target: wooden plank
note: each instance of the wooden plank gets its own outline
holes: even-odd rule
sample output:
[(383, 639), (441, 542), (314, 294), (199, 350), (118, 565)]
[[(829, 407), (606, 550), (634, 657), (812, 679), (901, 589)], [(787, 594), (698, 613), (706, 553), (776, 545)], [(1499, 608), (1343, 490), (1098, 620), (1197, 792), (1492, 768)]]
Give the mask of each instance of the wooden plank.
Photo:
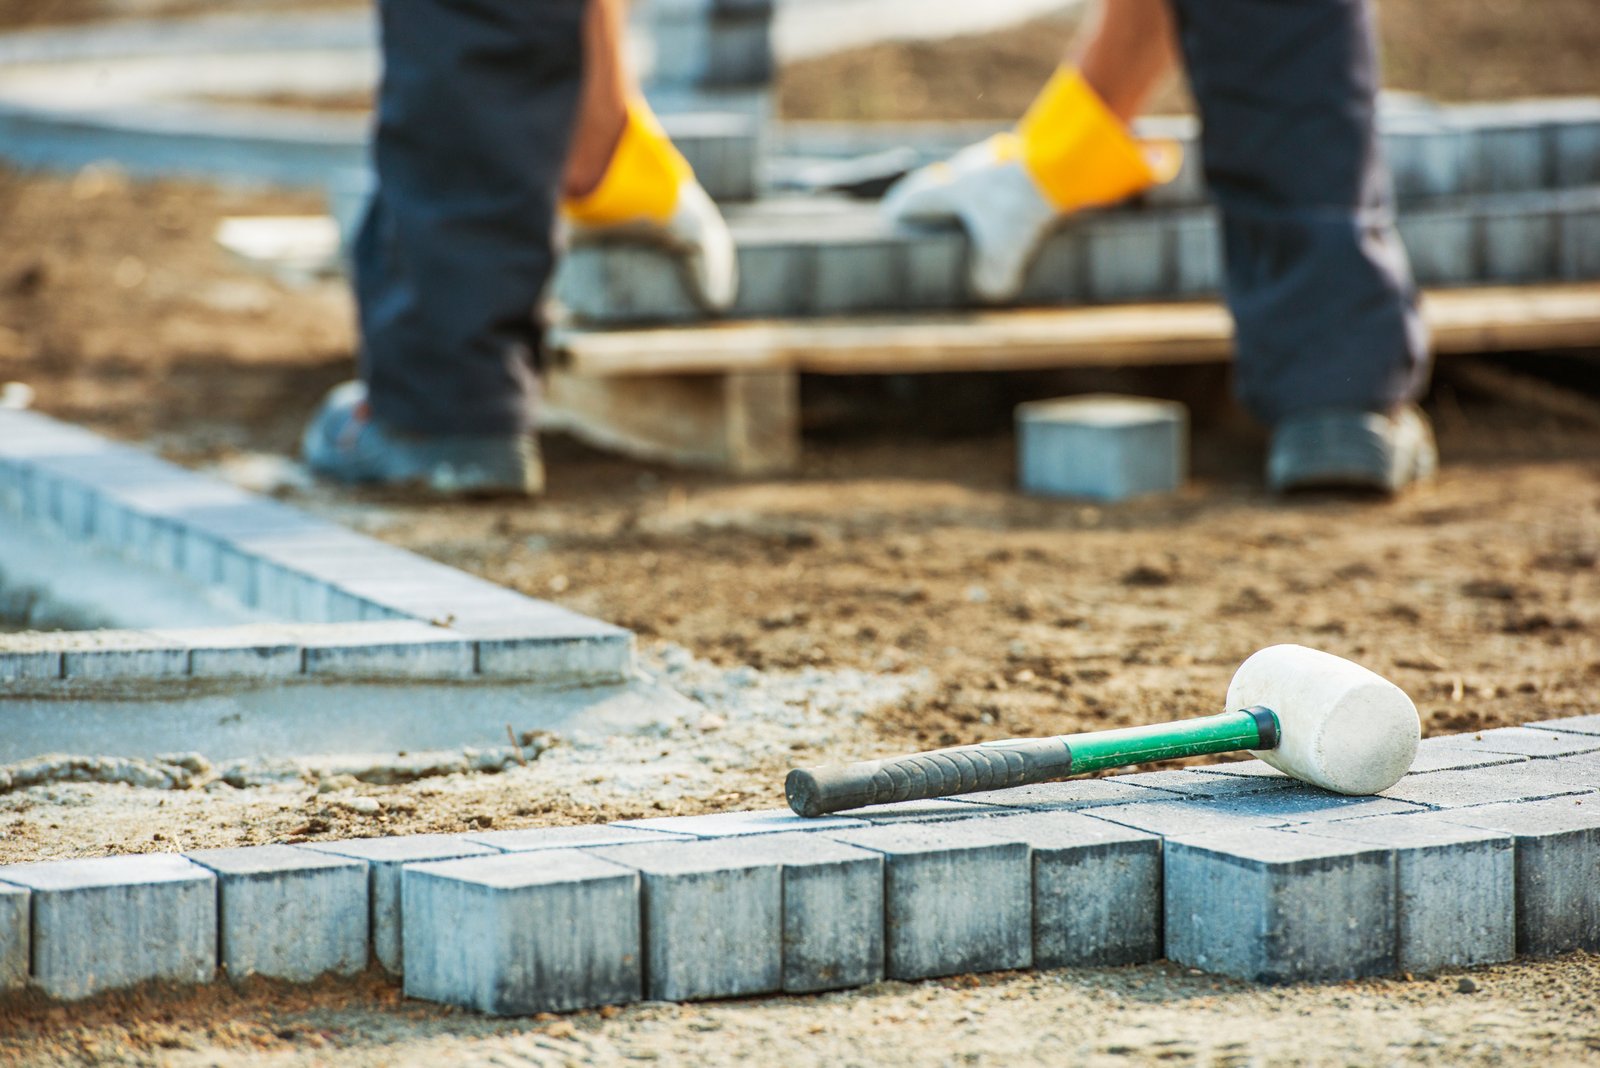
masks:
[(564, 431), (597, 447), (645, 460), (753, 474), (791, 471), (799, 464), (800, 440), (798, 375), (791, 371), (705, 375), (646, 375), (599, 377), (572, 375), (557, 370), (546, 376), (543, 428)]
[[(1209, 362), (1232, 358), (1232, 321), (1217, 303), (1174, 303), (787, 321), (723, 322), (689, 327), (608, 331), (559, 331), (553, 337), (558, 364), (572, 374), (595, 377), (674, 374), (697, 375), (780, 370), (836, 374), (1000, 370)], [(1422, 305), (1439, 353), (1600, 346), (1600, 282), (1575, 284), (1430, 290)]]

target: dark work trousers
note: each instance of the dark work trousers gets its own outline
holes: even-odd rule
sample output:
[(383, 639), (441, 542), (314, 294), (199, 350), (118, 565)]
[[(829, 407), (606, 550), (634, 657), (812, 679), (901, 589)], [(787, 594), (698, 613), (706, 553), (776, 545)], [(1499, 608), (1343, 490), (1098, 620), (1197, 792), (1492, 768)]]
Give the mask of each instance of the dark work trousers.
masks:
[(1245, 406), (1269, 425), (1298, 412), (1322, 407), (1381, 411), (1416, 398), (1425, 386), (1429, 365), (1428, 343), (1407, 258), (1395, 231), (1392, 187), (1380, 151), (1374, 115), (1378, 75), (1371, 0), (1172, 0), (1191, 86), (1201, 113), (1203, 172), (1222, 213), (1227, 300), (1235, 321), (1238, 389)]
[(374, 149), (377, 189), (357, 239), (353, 264), (362, 338), (361, 367), (375, 419), (392, 429), (436, 435), (517, 433), (530, 426), (541, 334), (535, 308), (554, 266), (553, 230), (560, 182), (577, 108), (581, 67), (582, 0), (380, 0), (379, 9), (384, 67), (378, 100)]

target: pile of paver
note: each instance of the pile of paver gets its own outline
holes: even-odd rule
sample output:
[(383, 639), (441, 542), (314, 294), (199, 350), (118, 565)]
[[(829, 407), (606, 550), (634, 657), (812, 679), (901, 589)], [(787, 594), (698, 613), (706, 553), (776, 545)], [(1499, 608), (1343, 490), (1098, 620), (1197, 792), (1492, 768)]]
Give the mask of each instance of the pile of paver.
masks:
[(1433, 970), (1600, 947), (1600, 715), (1424, 740), (1411, 774), (1378, 797), (1349, 797), (1306, 787), (1257, 761), (1057, 783), (804, 820), (785, 811), (742, 812), (586, 826), (353, 840), (0, 866), (0, 987), (32, 986), (68, 999), (152, 979), (199, 982), (257, 974), (295, 980), (377, 966), (402, 977), (408, 995), (498, 1013), (557, 1011), (647, 999), (692, 999), (840, 989), (872, 982), (1029, 967), (1108, 966), (1166, 959), (1214, 973), (1271, 983)]

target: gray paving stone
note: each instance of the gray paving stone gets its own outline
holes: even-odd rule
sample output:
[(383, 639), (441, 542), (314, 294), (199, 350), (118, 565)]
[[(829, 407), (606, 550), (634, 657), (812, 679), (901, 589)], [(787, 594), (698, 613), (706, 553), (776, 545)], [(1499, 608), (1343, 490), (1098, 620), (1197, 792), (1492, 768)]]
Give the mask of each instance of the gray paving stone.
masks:
[(965, 795), (955, 800), (1008, 809), (1057, 809), (1074, 810), (1162, 798), (1168, 795), (1121, 781), (1122, 777), (1092, 779), (1072, 779)]
[(303, 640), (306, 674), (314, 676), (384, 678), (459, 678), (473, 675), (476, 668), (476, 644), (453, 631), (410, 620), (336, 625), (305, 632)]
[(0, 634), (0, 683), (27, 680), (59, 680), (63, 674), (63, 656), (59, 648), (43, 647), (54, 643), (41, 642), (35, 635)]
[(364, 969), (368, 959), (369, 883), (366, 863), (291, 846), (269, 845), (256, 847), (202, 850), (185, 854), (188, 858), (218, 876), (220, 964), (232, 980), (258, 975), (305, 983), (325, 973), (354, 974)]
[(1533, 800), (1583, 792), (1583, 787), (1517, 774), (1521, 763), (1408, 775), (1382, 793), (1383, 797), (1419, 804), (1435, 809), (1456, 809), (1500, 803)]
[(1483, 751), (1464, 748), (1455, 740), (1456, 735), (1421, 739), (1409, 773), (1416, 774), (1518, 763), (1527, 760), (1526, 756), (1513, 753)]
[(654, 62), (649, 75), (652, 84), (703, 86), (741, 86), (766, 84), (772, 80), (774, 63), (770, 34), (770, 14), (721, 12), (710, 15), (651, 10), (647, 17), (654, 44)]
[(550, 613), (520, 612), (516, 617), (493, 621), (469, 614), (450, 628), (452, 632), (477, 640), (476, 672), (485, 677), (536, 679), (544, 683), (621, 681), (631, 673), (634, 660), (634, 636), (627, 630), (559, 609)]
[(1526, 209), (1487, 210), (1483, 215), (1483, 281), (1517, 283), (1534, 281), (1553, 277), (1557, 268), (1556, 217), (1546, 212)]
[(1394, 850), (1279, 830), (1254, 829), (1167, 840), (1164, 850), (1165, 947), (1167, 957), (1177, 963), (1241, 979), (1271, 983), (1349, 978), (1388, 973), (1396, 969), (1396, 864)]
[(1448, 206), (1403, 213), (1396, 224), (1418, 283), (1429, 285), (1447, 285), (1468, 284), (1483, 275), (1482, 258), (1483, 226), (1478, 213), (1467, 207)]
[(958, 230), (929, 232), (903, 249), (904, 282), (899, 302), (904, 308), (946, 309), (960, 306), (966, 302), (966, 241)]
[(1267, 820), (1295, 825), (1313, 824), (1371, 816), (1417, 814), (1425, 812), (1426, 808), (1420, 804), (1384, 797), (1343, 795), (1308, 786), (1298, 786), (1293, 788), (1258, 794), (1227, 796), (1214, 799), (1209, 803), (1222, 810)]
[(1520, 192), (1544, 188), (1548, 183), (1553, 145), (1545, 127), (1529, 114), (1503, 122), (1491, 117), (1486, 123), (1468, 125), (1465, 181), (1467, 188), (1474, 192)]
[(1287, 818), (1227, 809), (1207, 800), (1172, 799), (1129, 803), (1085, 810), (1086, 816), (1166, 837), (1185, 836), (1288, 824)]
[(1186, 770), (1196, 774), (1288, 780), (1292, 777), (1259, 759), (1251, 759), (1192, 767)]
[(893, 308), (903, 303), (905, 291), (906, 241), (874, 226), (861, 236), (839, 237), (815, 248), (814, 306), (822, 314), (846, 314)]
[(1531, 729), (1548, 730), (1564, 733), (1600, 735), (1600, 714), (1595, 714), (1542, 721), (1524, 725)]
[(1019, 485), (1026, 493), (1116, 501), (1146, 494), (1172, 492), (1182, 485), (1188, 474), (1188, 411), (1181, 403), (1112, 395), (1087, 395), (1077, 397), (1027, 402), (1016, 408)]
[(0, 993), (22, 989), (28, 981), (30, 957), (30, 892), (24, 887), (0, 883)]
[(966, 797), (958, 798), (944, 798), (922, 799), (842, 811), (833, 815), (857, 819), (875, 826), (930, 824), (981, 818), (1006, 813), (1006, 809), (977, 802)]
[[(1057, 229), (1045, 239), (1030, 268), (1018, 301), (1025, 305), (1073, 305), (1087, 300), (1089, 294), (1088, 239), (1083, 227), (1070, 223)], [(967, 293), (963, 282), (962, 294)]]
[(1159, 216), (1145, 217), (1131, 212), (1103, 221), (1089, 221), (1086, 226), (1089, 293), (1092, 299), (1103, 302), (1132, 301), (1170, 295), (1173, 288), (1173, 231), (1168, 219)]
[(614, 824), (531, 828), (481, 832), (462, 835), (464, 839), (508, 852), (524, 852), (554, 849), (572, 849), (596, 846), (689, 840), (689, 836), (638, 827)]
[(757, 233), (740, 236), (738, 255), (739, 281), (733, 317), (806, 316), (812, 312), (816, 269), (815, 250), (807, 246), (797, 246), (789, 236)]
[(1031, 850), (1033, 873), (1033, 963), (1035, 967), (1112, 966), (1148, 962), (1162, 956), (1161, 838), (1066, 811), (998, 817), (981, 825), (985, 832), (1025, 842)]
[(557, 270), (551, 287), (555, 298), (578, 322), (620, 324), (691, 322), (703, 316), (683, 285), (678, 265), (665, 253), (642, 245), (588, 240), (571, 245)]
[(151, 854), (41, 862), (0, 867), (0, 882), (24, 886), (31, 890), (31, 972), (33, 984), (54, 998), (76, 999), (154, 979), (193, 983), (211, 981), (217, 966), (217, 898), (215, 878), (209, 871), (175, 854)]
[[(1600, 118), (1591, 116), (1586, 119), (1575, 117), (1575, 121), (1557, 123), (1552, 131), (1553, 151), (1553, 179), (1558, 188), (1569, 188), (1600, 183)], [(1600, 108), (1600, 102), (1591, 100), (1587, 102), (1591, 108)]]
[(1600, 210), (1586, 212), (1576, 212), (1563, 215), (1558, 221), (1558, 273), (1561, 278), (1569, 280), (1586, 280), (1600, 277)]
[(861, 828), (870, 825), (863, 819), (835, 815), (815, 818), (800, 817), (787, 808), (721, 813), (682, 817), (661, 817), (619, 821), (614, 827), (663, 832), (697, 838), (709, 839), (788, 832), (803, 833), (837, 829)]
[(1436, 744), (1441, 747), (1476, 752), (1498, 753), (1529, 756), (1558, 756), (1600, 751), (1600, 736), (1586, 734), (1528, 727), (1503, 727), (1467, 734), (1443, 736), (1436, 739)]
[(269, 624), (243, 626), (151, 631), (157, 638), (189, 647), (189, 675), (202, 678), (247, 677), (255, 678), (297, 676), (303, 672), (303, 652), (300, 644), (283, 627)]
[(1174, 294), (1181, 297), (1209, 296), (1219, 293), (1223, 286), (1223, 257), (1220, 225), (1214, 212), (1186, 214), (1174, 222)]
[(1032, 962), (1032, 885), (1030, 852), (1024, 843), (1002, 839), (972, 823), (944, 823), (935, 825), (887, 826), (827, 833), (838, 841), (881, 853), (885, 863), (884, 914), (887, 976), (894, 980), (1029, 967)]
[(365, 861), (368, 865), (370, 913), (369, 927), (373, 952), (382, 967), (392, 974), (399, 975), (404, 971), (402, 893), (402, 868), (409, 863), (499, 854), (495, 848), (452, 834), (424, 834), (418, 835), (308, 843), (300, 847), (322, 853)]
[[(1115, 776), (1115, 782), (1197, 798), (1217, 798), (1248, 795), (1301, 787), (1299, 781), (1259, 761), (1202, 768), (1166, 770)], [(1235, 767), (1242, 770), (1234, 772), (1223, 772), (1219, 769)], [(1253, 768), (1259, 763), (1260, 769)]]
[(62, 674), (64, 678), (90, 680), (170, 677), (188, 675), (190, 662), (189, 649), (185, 646), (152, 633), (129, 630), (100, 630), (92, 631), (61, 632), (50, 636), (52, 644), (58, 646), (62, 653)]
[(1600, 798), (1590, 794), (1458, 810), (1440, 816), (1447, 821), (1513, 835), (1515, 839), (1517, 952), (1522, 955), (1553, 955), (1576, 949), (1600, 949)]
[(863, 986), (884, 978), (884, 862), (879, 853), (844, 844), (814, 833), (784, 833), (740, 838), (739, 845), (752, 854), (781, 864), (783, 912), (783, 990), (792, 994)]
[(748, 843), (737, 839), (598, 847), (588, 852), (640, 872), (644, 912), (646, 996), (653, 1000), (687, 1000), (771, 993), (782, 988), (782, 886), (780, 865), (748, 848)]
[(1304, 832), (1394, 849), (1396, 857), (1396, 899), (1397, 963), (1400, 970), (1417, 973), (1511, 960), (1515, 952), (1515, 921), (1513, 841), (1509, 835), (1451, 825), (1433, 816), (1377, 816), (1305, 827)]
[(404, 871), (405, 994), (498, 1015), (564, 1011), (637, 1001), (644, 991), (639, 873), (577, 850), (557, 850), (411, 864)]

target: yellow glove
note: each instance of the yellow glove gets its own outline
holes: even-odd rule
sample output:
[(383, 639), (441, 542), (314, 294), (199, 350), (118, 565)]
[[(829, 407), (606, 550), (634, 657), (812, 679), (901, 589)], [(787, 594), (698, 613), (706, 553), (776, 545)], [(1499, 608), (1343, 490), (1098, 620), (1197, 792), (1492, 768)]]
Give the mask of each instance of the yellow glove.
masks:
[(961, 221), (973, 245), (969, 281), (974, 296), (989, 303), (1015, 300), (1038, 248), (1063, 215), (1084, 208), (1115, 203), (1176, 175), (1182, 152), (1174, 141), (1136, 141), (1075, 69), (1058, 69), (1016, 128), (969, 147), (946, 161), (918, 169), (889, 191), (882, 206), (891, 219), (901, 222)]
[(733, 304), (737, 289), (737, 257), (732, 237), (716, 205), (695, 178), (688, 163), (669, 140), (656, 117), (641, 98), (629, 103), (624, 128), (605, 172), (596, 188), (585, 196), (563, 200), (562, 211), (580, 242), (586, 237), (627, 236), (659, 244), (683, 256), (696, 299), (711, 312), (722, 312)]

